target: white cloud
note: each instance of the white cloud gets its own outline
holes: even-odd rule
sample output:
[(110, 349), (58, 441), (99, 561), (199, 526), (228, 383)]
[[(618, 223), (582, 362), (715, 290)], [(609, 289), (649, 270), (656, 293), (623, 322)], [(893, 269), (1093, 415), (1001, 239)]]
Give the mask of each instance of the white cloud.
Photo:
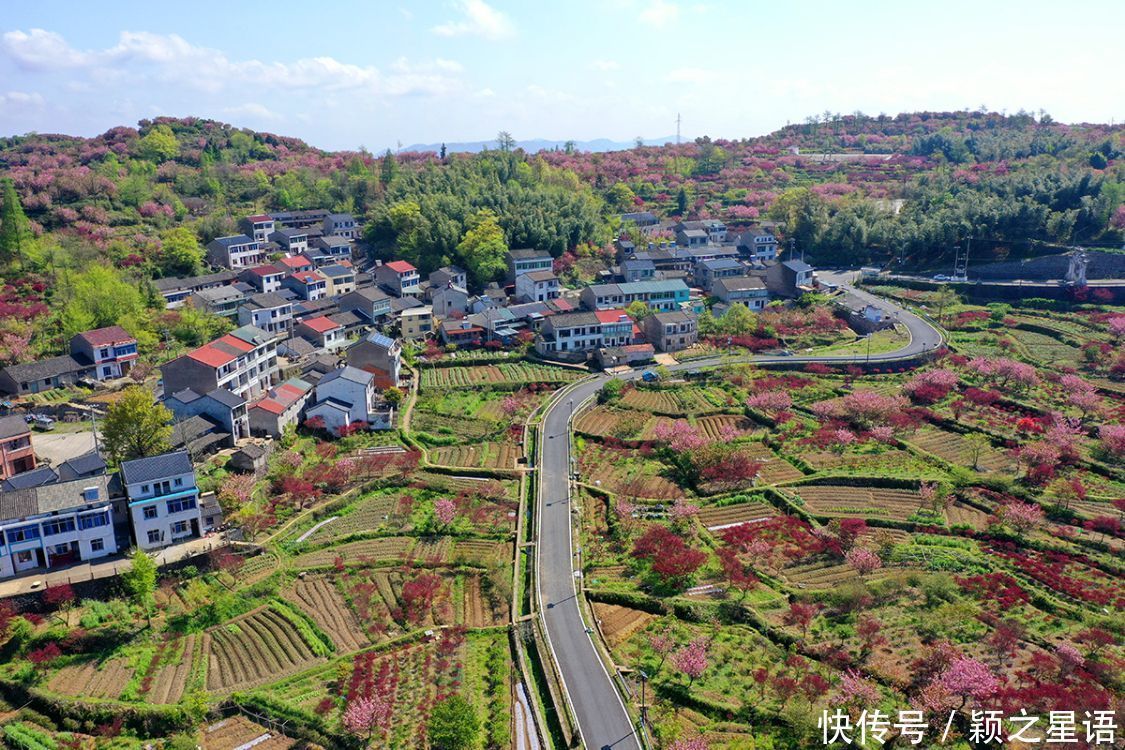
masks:
[(605, 72), (615, 71), (620, 69), (621, 67), (620, 63), (615, 60), (607, 59), (597, 60), (592, 61), (591, 66), (594, 70)]
[(680, 9), (676, 4), (662, 0), (653, 0), (649, 5), (642, 10), (639, 17), (642, 22), (655, 27), (664, 27), (678, 20)]
[(43, 96), (37, 93), (30, 93), (19, 91), (9, 91), (5, 93), (0, 93), (0, 107), (7, 107), (25, 109), (38, 109), (43, 107), (45, 103)]
[(398, 96), (443, 94), (455, 88), (462, 68), (457, 62), (440, 58), (427, 63), (412, 63), (404, 58), (395, 61), (386, 75), (375, 67), (351, 64), (326, 56), (299, 59), (291, 62), (266, 62), (254, 59), (233, 60), (221, 51), (194, 45), (177, 35), (122, 31), (116, 45), (102, 50), (84, 51), (73, 49), (60, 34), (33, 28), (30, 33), (16, 31), (4, 33), (0, 49), (19, 66), (31, 70), (86, 69), (92, 82), (100, 85), (119, 84), (131, 77), (216, 93), (238, 85), (291, 91), (298, 88), (326, 91), (364, 90), (374, 95)]
[(464, 36), (477, 36), (492, 40), (497, 40), (513, 36), (515, 32), (515, 28), (508, 16), (492, 7), (482, 0), (456, 0), (455, 5), (462, 15), (461, 19), (444, 23), (432, 28), (432, 32), (438, 35), (447, 37)]
[(264, 105), (254, 102), (250, 102), (242, 105), (227, 108), (223, 111), (228, 115), (252, 118), (259, 120), (276, 121), (283, 119), (281, 115), (271, 110)]

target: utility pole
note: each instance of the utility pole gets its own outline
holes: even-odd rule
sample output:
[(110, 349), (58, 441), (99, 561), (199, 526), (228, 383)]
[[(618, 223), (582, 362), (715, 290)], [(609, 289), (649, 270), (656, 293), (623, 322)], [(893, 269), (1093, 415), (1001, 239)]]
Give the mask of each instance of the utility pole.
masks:
[(791, 262), (794, 258), (795, 246), (795, 238), (791, 237), (788, 238), (789, 252), (789, 259)]
[(681, 117), (679, 113), (677, 113), (676, 120), (676, 143), (678, 147), (681, 143)]
[(969, 259), (969, 255), (971, 244), (971, 237), (967, 237), (963, 250), (960, 245), (955, 248), (956, 254), (952, 281), (967, 281), (967, 270)]

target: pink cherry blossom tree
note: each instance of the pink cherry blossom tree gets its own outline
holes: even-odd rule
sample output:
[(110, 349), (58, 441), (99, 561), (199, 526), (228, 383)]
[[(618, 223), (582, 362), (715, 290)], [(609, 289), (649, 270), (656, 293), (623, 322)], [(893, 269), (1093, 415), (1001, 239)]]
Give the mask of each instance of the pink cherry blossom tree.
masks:
[(945, 671), (937, 678), (938, 683), (947, 693), (962, 697), (961, 708), (971, 699), (979, 701), (992, 695), (1000, 688), (1000, 683), (989, 667), (981, 661), (968, 657), (962, 657), (952, 661)]
[(861, 575), (866, 575), (882, 567), (882, 560), (876, 553), (861, 547), (855, 547), (848, 552), (845, 557), (846, 561)]
[(376, 730), (384, 727), (390, 718), (392, 707), (391, 702), (382, 696), (375, 695), (368, 697), (357, 697), (349, 702), (343, 716), (343, 724), (348, 731), (369, 741)]
[(456, 504), (445, 497), (434, 502), (434, 515), (438, 522), (444, 527), (448, 527), (455, 520), (457, 512)]
[(706, 639), (697, 638), (682, 648), (673, 653), (671, 657), (671, 662), (674, 667), (688, 678), (690, 684), (703, 675), (708, 667), (708, 651)]
[(999, 519), (1018, 533), (1024, 535), (1039, 527), (1044, 519), (1044, 513), (1041, 507), (1037, 504), (1014, 501), (1001, 505), (996, 514)]

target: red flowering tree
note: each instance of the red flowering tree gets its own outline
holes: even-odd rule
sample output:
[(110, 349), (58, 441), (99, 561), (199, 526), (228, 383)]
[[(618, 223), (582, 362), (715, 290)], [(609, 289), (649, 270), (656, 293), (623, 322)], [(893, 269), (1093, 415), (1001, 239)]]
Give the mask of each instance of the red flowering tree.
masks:
[(646, 561), (651, 571), (658, 579), (660, 585), (670, 588), (683, 588), (691, 577), (707, 559), (706, 553), (688, 546), (683, 539), (664, 526), (657, 525), (651, 528), (635, 542), (633, 553), (634, 558)]
[(819, 608), (816, 604), (810, 603), (795, 602), (791, 603), (783, 619), (784, 623), (788, 625), (797, 627), (801, 629), (803, 637), (807, 635), (808, 628), (819, 612)]

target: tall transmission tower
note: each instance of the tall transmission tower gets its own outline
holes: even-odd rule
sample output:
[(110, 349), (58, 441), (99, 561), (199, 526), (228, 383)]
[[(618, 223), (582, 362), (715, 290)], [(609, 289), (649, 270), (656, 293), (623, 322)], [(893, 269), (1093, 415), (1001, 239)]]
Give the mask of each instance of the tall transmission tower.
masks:
[(679, 113), (677, 113), (676, 122), (676, 143), (678, 147), (681, 143), (681, 117)]
[(963, 282), (967, 281), (967, 271), (971, 241), (972, 237), (968, 237), (963, 246), (957, 246), (952, 281)]

